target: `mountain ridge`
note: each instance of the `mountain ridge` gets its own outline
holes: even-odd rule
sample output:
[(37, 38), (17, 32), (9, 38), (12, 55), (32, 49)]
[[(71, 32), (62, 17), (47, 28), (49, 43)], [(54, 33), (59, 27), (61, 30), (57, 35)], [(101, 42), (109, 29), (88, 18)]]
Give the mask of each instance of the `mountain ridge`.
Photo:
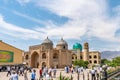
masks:
[(101, 59), (106, 59), (111, 60), (113, 58), (120, 56), (120, 51), (102, 51), (101, 54)]

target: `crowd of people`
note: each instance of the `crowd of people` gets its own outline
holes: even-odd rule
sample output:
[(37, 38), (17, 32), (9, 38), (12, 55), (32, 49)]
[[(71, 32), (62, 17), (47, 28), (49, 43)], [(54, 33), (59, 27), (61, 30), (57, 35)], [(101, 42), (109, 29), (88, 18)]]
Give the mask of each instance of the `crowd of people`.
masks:
[(23, 66), (7, 66), (7, 76), (6, 74), (7, 77), (10, 76), (10, 79), (8, 80), (18, 80), (18, 76), (24, 76), (24, 80), (28, 80), (27, 73), (28, 69), (30, 73), (31, 71), (32, 70), (27, 67)]
[[(36, 80), (36, 70), (34, 69), (30, 69), (24, 66), (7, 66), (7, 76), (6, 74), (7, 77), (10, 76), (9, 80), (18, 80), (19, 75), (20, 76), (24, 76), (24, 80), (28, 80), (28, 74), (26, 73), (30, 72), (31, 73), (30, 77), (31, 75), (31, 80)], [(43, 67), (39, 69), (39, 80), (42, 80), (44, 78), (47, 80), (53, 80), (51, 79), (56, 77), (56, 73), (57, 71), (56, 67), (52, 68), (54, 67), (49, 68), (45, 67)]]
[[(85, 68), (82, 67), (75, 67), (74, 69), (73, 67), (66, 66), (65, 69), (64, 69), (66, 73), (72, 73), (73, 74), (73, 73), (77, 73), (78, 75), (82, 75), (83, 78), (83, 80), (85, 80), (85, 71), (87, 75), (88, 80), (101, 80), (103, 76), (104, 70), (102, 69), (102, 67), (96, 67), (96, 68), (93, 68), (89, 70)], [(79, 78), (81, 77), (79, 76)], [(91, 76), (91, 77), (90, 77)], [(91, 79), (90, 79), (91, 78)]]
[(54, 68), (52, 67), (48, 69), (47, 67), (42, 67), (42, 69), (41, 67), (39, 71), (40, 75), (40, 80), (42, 78), (46, 78), (46, 80), (48, 80), (56, 77), (56, 74), (57, 70), (55, 66)]
[[(11, 78), (8, 79), (11, 80), (18, 80), (19, 78), (19, 76), (23, 76), (24, 78), (24, 80), (28, 80), (28, 72), (29, 72), (31, 77), (29, 79), (31, 78), (31, 80), (42, 80), (46, 79), (44, 80), (54, 80), (52, 79), (57, 77), (56, 76), (57, 71), (56, 67), (49, 67), (51, 68), (43, 67), (39, 68), (39, 74), (37, 74), (35, 69), (33, 69), (23, 66), (7, 66), (7, 72), (6, 76)], [(83, 72), (87, 72), (87, 76), (88, 78), (92, 78), (87, 80), (100, 80), (102, 75), (103, 71), (101, 67), (96, 68), (98, 69), (92, 68), (94, 69), (89, 70), (82, 67), (75, 67), (65, 66), (64, 70), (66, 74), (67, 74), (71, 73), (71, 75), (75, 73), (79, 74), (77, 75), (82, 75), (82, 79), (85, 80), (85, 77), (86, 73)], [(39, 79), (38, 78), (38, 76), (36, 79), (36, 75), (39, 75)]]

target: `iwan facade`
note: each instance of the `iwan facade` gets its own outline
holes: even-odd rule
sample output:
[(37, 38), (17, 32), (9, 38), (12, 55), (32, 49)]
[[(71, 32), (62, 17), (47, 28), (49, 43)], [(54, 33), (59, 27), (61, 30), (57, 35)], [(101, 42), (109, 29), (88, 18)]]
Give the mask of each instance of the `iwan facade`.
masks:
[(60, 42), (59, 40), (55, 48), (53, 46), (53, 42), (47, 37), (41, 44), (32, 46), (29, 47), (29, 51), (27, 52), (25, 52), (24, 57), (24, 63), (25, 61), (27, 65), (33, 67), (37, 68), (40, 67), (45, 67), (43, 66), (51, 67), (55, 66), (60, 67), (58, 68), (65, 67), (67, 65), (72, 65), (72, 63), (76, 60), (80, 60), (87, 61), (89, 62), (89, 66), (88, 67), (92, 66), (93, 65), (99, 65), (101, 62), (101, 57), (100, 52), (96, 51), (89, 51), (89, 45), (86, 41), (86, 43), (84, 43), (84, 48), (82, 51), (82, 45), (78, 43), (76, 43), (73, 45), (73, 49), (71, 50), (68, 49), (68, 44), (65, 40), (61, 39)]
[(22, 57), (23, 51), (17, 48), (6, 43), (1, 40), (0, 41), (0, 65), (14, 65), (23, 64), (23, 58)]

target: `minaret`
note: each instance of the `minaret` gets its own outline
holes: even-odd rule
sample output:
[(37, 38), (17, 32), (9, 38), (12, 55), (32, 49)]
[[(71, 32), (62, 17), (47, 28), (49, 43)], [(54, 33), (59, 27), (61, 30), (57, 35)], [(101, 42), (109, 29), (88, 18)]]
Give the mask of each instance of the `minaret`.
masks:
[(88, 61), (89, 55), (89, 45), (86, 41), (84, 44), (84, 50), (83, 57), (83, 61)]

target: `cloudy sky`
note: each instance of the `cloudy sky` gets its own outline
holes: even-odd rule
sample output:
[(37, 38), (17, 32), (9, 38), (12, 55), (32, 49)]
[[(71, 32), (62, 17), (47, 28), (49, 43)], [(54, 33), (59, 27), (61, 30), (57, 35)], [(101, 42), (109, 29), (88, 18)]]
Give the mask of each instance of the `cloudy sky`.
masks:
[(109, 50), (111, 51), (120, 50), (120, 0), (0, 0), (0, 39), (7, 43), (12, 45), (23, 50), (28, 50), (29, 46), (32, 45), (41, 44), (44, 39), (48, 36), (54, 43), (54, 47), (56, 45), (59, 40), (60, 40), (62, 36), (68, 43), (69, 47), (69, 49), (72, 49), (72, 45), (77, 42), (78, 42), (83, 45), (84, 42), (89, 42), (90, 48), (90, 50), (96, 50), (100, 51)]

